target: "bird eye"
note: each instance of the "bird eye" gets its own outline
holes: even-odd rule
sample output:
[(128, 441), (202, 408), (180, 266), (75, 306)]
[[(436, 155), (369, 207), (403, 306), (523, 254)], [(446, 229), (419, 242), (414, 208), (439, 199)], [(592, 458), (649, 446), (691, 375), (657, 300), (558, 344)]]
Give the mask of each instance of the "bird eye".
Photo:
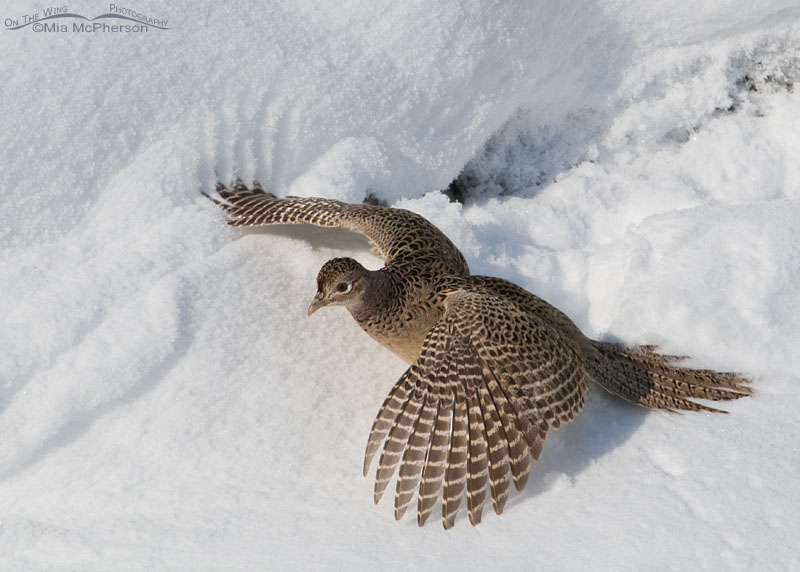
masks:
[(343, 282), (336, 285), (336, 291), (339, 293), (345, 294), (348, 293), (352, 290), (352, 284)]

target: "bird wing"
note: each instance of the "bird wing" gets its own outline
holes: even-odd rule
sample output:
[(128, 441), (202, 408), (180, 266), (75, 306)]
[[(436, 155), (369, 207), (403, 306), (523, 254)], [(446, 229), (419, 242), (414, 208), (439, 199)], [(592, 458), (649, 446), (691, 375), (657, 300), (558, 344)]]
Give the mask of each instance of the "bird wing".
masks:
[(386, 264), (409, 262), (422, 262), (435, 272), (457, 276), (469, 276), (468, 266), (463, 256), (451, 241), (437, 228), (423, 217), (410, 211), (382, 206), (348, 204), (333, 199), (292, 197), (281, 198), (267, 192), (256, 182), (249, 188), (238, 179), (231, 189), (218, 182), (216, 190), (221, 200), (205, 195), (225, 210), (232, 226), (246, 226), (276, 224), (308, 224), (320, 226), (344, 228), (366, 235), (376, 247)]
[(494, 510), (500, 515), (508, 495), (509, 468), (517, 491), (523, 489), (529, 474), (529, 453), (538, 459), (547, 430), (571, 419), (581, 409), (587, 387), (587, 374), (571, 345), (550, 327), (509, 300), (488, 291), (466, 290), (448, 292), (445, 313), (426, 337), (420, 355), (390, 391), (373, 424), (366, 449), (364, 467), (365, 476), (378, 449), (383, 445), (375, 480), (375, 500), (377, 504), (399, 464), (395, 500), (395, 518), (401, 518), (418, 488), (418, 525), (423, 526), (441, 492), (443, 527), (451, 528), (466, 488), (469, 517), (473, 525), (480, 522), (488, 480)]

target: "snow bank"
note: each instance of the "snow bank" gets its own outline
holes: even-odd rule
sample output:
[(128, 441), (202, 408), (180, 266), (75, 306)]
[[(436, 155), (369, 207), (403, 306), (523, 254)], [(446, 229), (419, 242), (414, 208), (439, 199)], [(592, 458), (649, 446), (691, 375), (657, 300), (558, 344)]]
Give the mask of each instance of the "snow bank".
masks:
[[(791, 570), (797, 567), (797, 446), (800, 232), (795, 228), (800, 212), (800, 95), (800, 10), (793, 1), (728, 1), (706, 6), (681, 2), (535, 3), (448, 2), (444, 4), (357, 2), (343, 6), (312, 3), (130, 5), (141, 13), (168, 20), (169, 29), (117, 35), (2, 30), (0, 130), (4, 174), (0, 181), (0, 346), (0, 535), (5, 543), (0, 570), (195, 569), (460, 569), (477, 566), (511, 569), (612, 569)], [(274, 191), (359, 201), (369, 194), (428, 216), (462, 248), (474, 271), (509, 278), (560, 306), (590, 335), (661, 345), (666, 352), (691, 354), (698, 365), (739, 370), (757, 379), (758, 397), (730, 404), (731, 416), (654, 414), (594, 393), (578, 420), (551, 434), (526, 492), (512, 497), (501, 519), (488, 514), (476, 529), (461, 517), (453, 531), (393, 521), (388, 501), (372, 507), (370, 481), (360, 477), (361, 458), (372, 416), (405, 365), (362, 333), (343, 310), (304, 316), (322, 262), (345, 251), (373, 268), (381, 264), (351, 235), (312, 229), (236, 231), (197, 192), (233, 175), (259, 179)], [(45, 7), (18, 0), (4, 9), (3, 19), (39, 12)], [(451, 203), (438, 192), (457, 176), (466, 204)], [(80, 1), (68, 10), (93, 18), (107, 6)]]

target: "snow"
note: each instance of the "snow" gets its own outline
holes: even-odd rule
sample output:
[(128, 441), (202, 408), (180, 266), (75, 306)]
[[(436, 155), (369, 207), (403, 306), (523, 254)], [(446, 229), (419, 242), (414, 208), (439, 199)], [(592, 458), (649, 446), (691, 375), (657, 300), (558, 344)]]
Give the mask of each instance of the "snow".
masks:
[[(437, 4), (418, 2), (178, 2), (127, 6), (155, 18), (167, 18), (169, 29), (125, 34), (4, 30), (0, 36), (0, 158), (0, 316), (0, 570), (342, 570), (346, 569), (795, 570), (800, 566), (799, 426), (800, 250), (800, 9), (795, 1), (643, 2), (507, 2), (455, 0)], [(650, 413), (595, 391), (577, 420), (550, 434), (525, 492), (512, 496), (501, 518), (487, 512), (474, 529), (462, 513), (453, 530), (393, 520), (390, 499), (373, 506), (371, 480), (360, 477), (363, 449), (376, 410), (405, 365), (366, 336), (342, 309), (305, 316), (320, 265), (345, 253), (374, 268), (380, 264), (357, 237), (318, 229), (233, 230), (198, 192), (237, 175), (258, 179), (277, 194), (317, 195), (359, 202), (368, 195), (426, 215), (461, 247), (474, 272), (509, 278), (560, 307), (590, 336), (659, 345), (665, 352), (691, 355), (697, 366), (741, 371), (756, 380), (757, 396), (729, 404), (730, 415)], [(23, 0), (5, 3), (3, 19), (41, 12), (44, 6)], [(108, 6), (89, 1), (71, 3), (68, 11), (94, 17)], [(438, 192), (456, 178), (467, 199), (462, 206)]]

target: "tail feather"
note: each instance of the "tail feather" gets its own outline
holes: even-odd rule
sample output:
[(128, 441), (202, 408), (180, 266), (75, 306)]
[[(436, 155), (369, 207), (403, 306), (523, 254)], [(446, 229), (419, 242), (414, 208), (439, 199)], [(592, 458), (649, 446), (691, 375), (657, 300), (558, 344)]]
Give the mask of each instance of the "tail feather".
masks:
[(635, 403), (653, 408), (673, 411), (684, 410), (722, 412), (726, 411), (699, 403), (693, 400), (729, 401), (753, 394), (749, 380), (734, 373), (684, 367), (676, 364), (687, 357), (658, 354), (653, 346), (626, 347), (622, 345), (603, 342), (593, 342), (596, 353), (590, 364), (592, 376), (599, 385), (611, 393)]

